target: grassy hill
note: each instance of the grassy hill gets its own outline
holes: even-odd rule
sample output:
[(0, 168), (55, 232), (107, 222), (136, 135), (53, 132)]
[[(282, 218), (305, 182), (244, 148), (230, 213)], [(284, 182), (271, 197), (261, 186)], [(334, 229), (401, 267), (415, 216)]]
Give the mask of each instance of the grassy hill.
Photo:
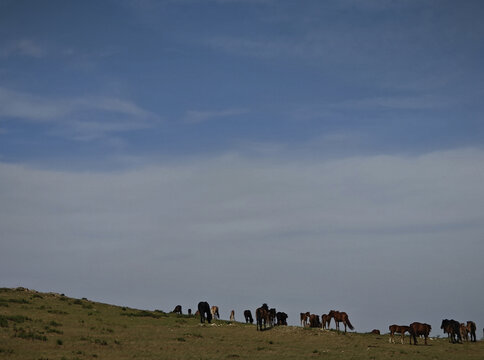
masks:
[(330, 331), (297, 327), (278, 327), (262, 332), (256, 331), (255, 325), (217, 321), (212, 325), (200, 325), (199, 319), (182, 315), (167, 314), (161, 311), (147, 311), (93, 302), (86, 299), (75, 299), (53, 293), (41, 293), (25, 289), (5, 289), (0, 289), (0, 359), (44, 360), (99, 359), (294, 359), (477, 359), (484, 359), (484, 342), (457, 344), (449, 344), (446, 339), (432, 339), (429, 346), (421, 345), (416, 346), (405, 344), (388, 344), (388, 335), (376, 335), (352, 333), (345, 335)]

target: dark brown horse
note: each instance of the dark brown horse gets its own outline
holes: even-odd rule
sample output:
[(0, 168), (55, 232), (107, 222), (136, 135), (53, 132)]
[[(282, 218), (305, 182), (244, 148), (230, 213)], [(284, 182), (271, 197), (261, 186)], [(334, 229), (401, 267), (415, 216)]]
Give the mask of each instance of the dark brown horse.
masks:
[(397, 333), (401, 334), (401, 343), (404, 344), (404, 336), (405, 332), (410, 332), (410, 328), (411, 327), (407, 326), (394, 325), (396, 324), (389, 326), (390, 333), (390, 337), (389, 342), (391, 343), (395, 343), (394, 334)]
[(441, 328), (443, 332), (448, 334), (449, 343), (450, 342), (454, 343), (458, 342), (462, 342), (462, 340), (460, 330), (460, 325), (458, 321), (451, 319), (453, 320), (444, 319), (441, 324)]
[(319, 316), (314, 314), (311, 314), (309, 318), (309, 325), (312, 329), (313, 328), (321, 327), (321, 324), (319, 320)]
[(180, 305), (176, 305), (176, 306), (173, 311), (173, 313), (178, 314), (182, 314), (182, 306)]
[(471, 321), (467, 321), (467, 325), (468, 333), (470, 334), (471, 342), (476, 342), (476, 326), (475, 322)]
[(258, 330), (263, 331), (262, 326), (263, 324), (265, 330), (268, 322), (269, 324), (269, 309), (267, 305), (268, 304), (263, 304), (262, 307), (256, 309), (256, 330)]
[(333, 318), (335, 322), (336, 329), (339, 333), (339, 323), (342, 321), (345, 327), (345, 335), (347, 330), (347, 326), (351, 329), (349, 330), (354, 330), (354, 328), (350, 321), (346, 312), (341, 312), (333, 310), (331, 310), (329, 314), (330, 319)]
[(424, 336), (425, 344), (426, 346), (427, 344), (427, 340), (431, 330), (431, 326), (430, 325), (425, 323), (413, 322), (410, 326), (410, 345), (412, 342), (412, 336), (414, 340), (414, 345), (417, 345), (417, 337), (420, 336)]

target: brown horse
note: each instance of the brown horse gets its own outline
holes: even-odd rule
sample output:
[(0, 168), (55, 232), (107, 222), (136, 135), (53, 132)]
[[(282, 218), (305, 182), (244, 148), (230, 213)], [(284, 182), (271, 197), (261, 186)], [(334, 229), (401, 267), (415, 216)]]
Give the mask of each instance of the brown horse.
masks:
[(431, 330), (431, 326), (430, 325), (425, 323), (413, 322), (410, 326), (410, 345), (412, 342), (412, 336), (414, 340), (414, 345), (417, 345), (417, 337), (424, 335), (425, 345), (427, 345), (427, 340)]
[(347, 330), (347, 326), (351, 329), (349, 330), (354, 330), (354, 328), (350, 321), (346, 312), (341, 312), (333, 310), (332, 309), (328, 315), (331, 318), (329, 319), (333, 318), (335, 322), (336, 329), (339, 333), (339, 323), (342, 321), (345, 327), (345, 335)]
[(410, 328), (411, 327), (407, 326), (394, 325), (396, 324), (389, 326), (390, 333), (390, 337), (389, 342), (391, 343), (395, 343), (394, 334), (397, 333), (401, 334), (401, 343), (404, 344), (404, 336), (405, 332), (410, 332)]
[(173, 313), (178, 314), (182, 314), (182, 306), (180, 305), (176, 305), (176, 306), (173, 311)]
[(301, 325), (302, 327), (306, 327), (308, 324), (309, 319), (310, 315), (310, 312), (305, 312), (307, 313), (300, 313), (300, 317)]
[(219, 307), (217, 306), (212, 306), (211, 309), (212, 318), (215, 320), (216, 319), (220, 319), (219, 312)]
[(331, 318), (328, 314), (323, 314), (321, 317), (322, 321), (322, 325), (323, 329), (329, 329)]
[(462, 341), (464, 341), (468, 342), (468, 338), (469, 332), (467, 327), (466, 324), (462, 323), (460, 325), (460, 333)]
[(235, 311), (233, 310), (231, 310), (230, 317), (230, 321), (235, 321)]
[(266, 329), (267, 323), (269, 323), (269, 310), (267, 304), (263, 304), (262, 307), (256, 309), (256, 330), (258, 330), (262, 331), (262, 325), (264, 325), (264, 329)]
[(476, 326), (475, 322), (471, 321), (467, 321), (467, 325), (468, 333), (470, 334), (471, 342), (476, 342)]

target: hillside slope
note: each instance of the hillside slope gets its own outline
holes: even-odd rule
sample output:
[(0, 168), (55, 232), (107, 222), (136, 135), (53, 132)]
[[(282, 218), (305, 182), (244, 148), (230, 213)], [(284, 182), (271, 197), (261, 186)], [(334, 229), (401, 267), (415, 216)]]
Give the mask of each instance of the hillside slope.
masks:
[(2, 288), (0, 292), (0, 359), (66, 360), (81, 359), (226, 359), (234, 358), (247, 359), (294, 359), (298, 358), (345, 359), (484, 359), (484, 342), (457, 344), (449, 344), (446, 339), (433, 339), (428, 347), (421, 344), (416, 346), (405, 344), (388, 344), (388, 335), (379, 336), (367, 334), (349, 333), (345, 335), (318, 329), (304, 329), (300, 327), (278, 327), (262, 332), (256, 331), (255, 325), (217, 321), (211, 325), (200, 325), (199, 319), (182, 315), (167, 314), (161, 311), (147, 311), (109, 305), (82, 299), (75, 299), (53, 293), (42, 293), (21, 288), (15, 289)]

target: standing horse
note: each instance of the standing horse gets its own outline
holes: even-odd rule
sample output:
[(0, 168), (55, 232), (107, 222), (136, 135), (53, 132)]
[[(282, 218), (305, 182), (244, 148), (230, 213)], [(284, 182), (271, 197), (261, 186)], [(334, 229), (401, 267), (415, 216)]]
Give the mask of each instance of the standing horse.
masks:
[(262, 325), (264, 325), (264, 329), (266, 329), (267, 323), (269, 323), (269, 310), (267, 304), (263, 304), (262, 307), (256, 309), (256, 330), (258, 330), (262, 331)]
[(471, 321), (467, 321), (467, 328), (470, 335), (471, 341), (472, 342), (476, 342), (476, 326), (475, 322)]
[(441, 324), (441, 328), (443, 332), (448, 334), (449, 343), (450, 342), (454, 343), (462, 341), (459, 322), (455, 320), (452, 320), (444, 319)]
[(321, 326), (319, 319), (319, 316), (314, 314), (311, 314), (309, 318), (309, 326), (312, 328), (322, 327)]
[(354, 328), (350, 321), (346, 312), (341, 312), (333, 310), (331, 310), (329, 314), (330, 319), (333, 318), (335, 322), (336, 329), (339, 333), (339, 323), (342, 321), (345, 327), (345, 335), (347, 331), (347, 326), (351, 329), (349, 330), (354, 330)]
[(329, 329), (331, 318), (328, 314), (324, 314), (321, 316), (322, 322), (322, 328), (325, 329)]
[(424, 335), (425, 345), (427, 345), (427, 340), (431, 330), (431, 326), (429, 324), (423, 323), (415, 322), (411, 324), (410, 325), (410, 345), (412, 342), (412, 336), (414, 340), (414, 345), (417, 345), (417, 337)]
[(213, 319), (220, 319), (219, 312), (219, 310), (218, 306), (212, 306), (211, 308), (211, 312)]
[(401, 343), (404, 344), (404, 336), (405, 332), (410, 332), (410, 328), (411, 327), (407, 326), (394, 325), (396, 324), (389, 326), (390, 333), (390, 337), (389, 342), (391, 343), (395, 343), (394, 334), (396, 333), (400, 333), (401, 335)]
[(308, 324), (309, 319), (310, 315), (310, 312), (305, 312), (307, 313), (300, 313), (300, 317), (301, 325), (302, 327), (306, 327)]
[(230, 321), (235, 321), (235, 311), (233, 310), (231, 310), (230, 317)]
[(200, 315), (200, 319), (201, 323), (204, 323), (206, 318), (209, 324), (210, 322), (211, 324), (212, 317), (209, 304), (206, 302), (199, 302), (198, 307), (198, 311)]

